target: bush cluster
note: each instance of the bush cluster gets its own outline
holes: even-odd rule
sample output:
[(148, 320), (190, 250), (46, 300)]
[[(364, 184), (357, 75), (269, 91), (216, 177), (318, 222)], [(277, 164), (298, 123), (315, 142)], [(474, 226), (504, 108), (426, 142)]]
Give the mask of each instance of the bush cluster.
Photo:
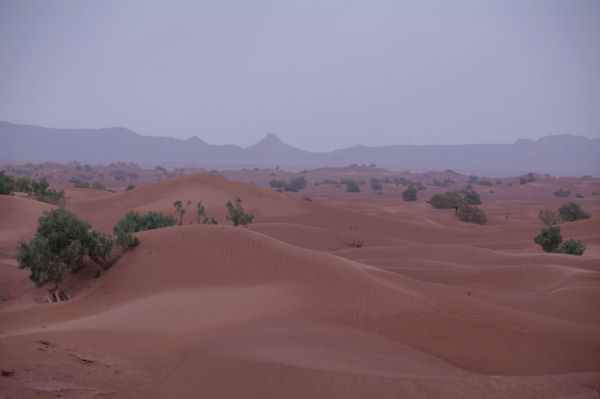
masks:
[(541, 229), (540, 233), (534, 237), (534, 242), (542, 247), (542, 251), (553, 253), (559, 253), (575, 255), (582, 255), (586, 248), (585, 245), (578, 241), (571, 238), (566, 241), (561, 245), (562, 240), (562, 236), (560, 233), (560, 226), (549, 226)]

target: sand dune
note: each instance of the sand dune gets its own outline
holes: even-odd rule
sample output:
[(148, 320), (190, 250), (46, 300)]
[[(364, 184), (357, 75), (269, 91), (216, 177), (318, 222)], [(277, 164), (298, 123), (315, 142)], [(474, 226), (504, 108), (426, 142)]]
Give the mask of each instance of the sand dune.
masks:
[[(600, 265), (597, 218), (563, 225), (564, 234), (584, 239), (589, 248), (582, 257), (543, 253), (531, 240), (539, 229), (533, 208), (554, 202), (528, 193), (520, 198), (516, 193), (510, 206), (530, 218), (529, 222), (507, 219), (498, 211), (497, 224), (474, 226), (455, 221), (450, 211), (433, 210), (422, 204), (349, 203), (342, 207), (340, 197), (326, 205), (304, 202), (251, 184), (228, 181), (213, 175), (188, 175), (162, 181), (129, 192), (99, 197), (73, 196), (67, 207), (107, 232), (127, 209), (171, 211), (173, 200), (204, 200), (208, 214), (224, 220), (224, 203), (238, 194), (257, 219), (249, 228), (190, 224), (192, 215), (186, 215), (185, 225), (139, 233), (141, 244), (95, 280), (93, 269), (64, 283), (74, 300), (56, 304), (37, 303), (31, 290), (0, 305), (0, 367), (15, 369), (13, 377), (0, 377), (0, 391), (5, 398), (52, 397), (155, 397), (268, 398), (272, 397), (415, 398), (595, 397), (600, 386)], [(6, 244), (33, 233), (36, 216), (49, 206), (22, 198), (0, 197)], [(364, 248), (349, 248), (339, 240), (364, 239)], [(597, 215), (600, 201), (589, 201), (585, 207)], [(509, 206), (500, 201), (486, 206)]]

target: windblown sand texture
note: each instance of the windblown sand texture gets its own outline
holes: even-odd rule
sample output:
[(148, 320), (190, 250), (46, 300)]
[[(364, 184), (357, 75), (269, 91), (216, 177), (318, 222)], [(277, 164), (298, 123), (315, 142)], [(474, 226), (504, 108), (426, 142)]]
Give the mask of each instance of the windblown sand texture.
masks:
[[(533, 183), (487, 188), (475, 186), (482, 196), (489, 223), (483, 227), (456, 221), (451, 210), (435, 210), (425, 203), (438, 188), (427, 188), (414, 203), (401, 201), (401, 187), (383, 187), (390, 195), (379, 195), (365, 188), (357, 196), (331, 186), (311, 186), (293, 196), (311, 195), (312, 203), (252, 184), (222, 179), (215, 175), (191, 174), (159, 181), (124, 193), (100, 195), (94, 190), (67, 190), (67, 208), (107, 233), (127, 210), (172, 212), (174, 200), (193, 201), (182, 225), (138, 233), (141, 244), (96, 279), (94, 266), (67, 279), (64, 284), (73, 298), (70, 302), (44, 304), (45, 289), (34, 289), (25, 272), (17, 269), (13, 255), (17, 240), (34, 235), (37, 217), (53, 206), (20, 196), (0, 196), (0, 287), (6, 300), (0, 303), (0, 367), (15, 374), (0, 378), (0, 398), (216, 398), (598, 398), (600, 391), (600, 200), (590, 192), (600, 192), (599, 179), (558, 179), (541, 176)], [(576, 190), (586, 197), (577, 201), (593, 218), (561, 225), (563, 237), (582, 240), (588, 247), (583, 257), (545, 253), (532, 241), (542, 225), (535, 216), (541, 207), (554, 208), (572, 199)], [(225, 222), (225, 202), (240, 195), (245, 209), (256, 216), (253, 225), (235, 228)], [(220, 220), (218, 226), (193, 224), (195, 202), (204, 201), (207, 214)], [(565, 199), (551, 195), (558, 188), (571, 188), (571, 198)], [(363, 248), (349, 248), (340, 241), (364, 240)], [(320, 179), (337, 174), (336, 170), (323, 170)]]

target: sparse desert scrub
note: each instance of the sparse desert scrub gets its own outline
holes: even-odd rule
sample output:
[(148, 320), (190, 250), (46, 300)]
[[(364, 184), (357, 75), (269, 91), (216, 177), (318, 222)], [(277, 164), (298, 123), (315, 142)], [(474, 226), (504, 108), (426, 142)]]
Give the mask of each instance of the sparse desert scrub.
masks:
[(558, 212), (554, 211), (550, 209), (540, 209), (537, 216), (539, 220), (547, 226), (557, 225), (557, 224), (561, 223), (562, 220)]
[(487, 220), (486, 216), (483, 210), (475, 206), (469, 205), (466, 201), (462, 201), (458, 206), (456, 210), (455, 216), (458, 220), (469, 223), (482, 224), (480, 225), (486, 224)]
[(417, 190), (414, 185), (410, 185), (402, 194), (404, 202), (405, 201), (416, 201), (417, 199)]
[(437, 194), (433, 195), (429, 201), (433, 208), (440, 209), (456, 209), (461, 201), (463, 200), (460, 194), (456, 190), (451, 192), (447, 192), (444, 194)]
[(346, 191), (349, 192), (354, 192), (358, 193), (360, 192), (360, 188), (358, 184), (355, 180), (347, 180), (346, 183)]
[(172, 215), (163, 215), (163, 213), (151, 211), (144, 215), (142, 215), (136, 211), (130, 209), (116, 224), (113, 228), (113, 232), (117, 238), (117, 244), (118, 244), (131, 249), (139, 244), (139, 240), (132, 234), (138, 232), (176, 225), (177, 221)]
[(586, 249), (584, 244), (580, 241), (570, 238), (562, 244), (562, 238), (560, 226), (549, 226), (541, 229), (540, 233), (534, 237), (534, 242), (542, 247), (542, 251), (553, 253), (559, 253), (575, 255), (581, 256)]
[(564, 198), (569, 197), (570, 193), (570, 191), (569, 190), (565, 190), (561, 188), (561, 189), (558, 190), (554, 192), (554, 195), (558, 197), (562, 197)]
[(233, 204), (230, 200), (225, 205), (229, 213), (225, 220), (232, 221), (234, 227), (241, 225), (246, 225), (251, 223), (255, 215), (246, 213), (241, 205), (242, 201), (240, 197), (236, 197)]
[(587, 219), (591, 217), (590, 213), (583, 210), (580, 205), (572, 201), (559, 207), (558, 210), (562, 220), (567, 221), (574, 221), (583, 219)]

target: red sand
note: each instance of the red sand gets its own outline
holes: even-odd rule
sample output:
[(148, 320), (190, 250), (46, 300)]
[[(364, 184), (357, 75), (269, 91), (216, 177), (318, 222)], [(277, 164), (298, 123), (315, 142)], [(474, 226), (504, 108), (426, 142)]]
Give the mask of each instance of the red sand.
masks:
[[(431, 209), (425, 202), (437, 188), (425, 191), (417, 203), (402, 202), (398, 194), (382, 196), (367, 191), (358, 195), (309, 187), (318, 203), (303, 201), (250, 184), (224, 180), (212, 175), (185, 175), (110, 196), (68, 191), (68, 207), (100, 229), (108, 232), (126, 210), (171, 212), (174, 200), (193, 201), (183, 225), (140, 233), (140, 246), (125, 255), (97, 280), (94, 268), (65, 281), (73, 300), (49, 305), (38, 300), (45, 289), (34, 289), (11, 258), (17, 239), (33, 235), (37, 216), (50, 206), (24, 198), (0, 197), (0, 241), (2, 281), (11, 292), (9, 300), (0, 304), (0, 368), (15, 370), (11, 377), (0, 377), (0, 398), (90, 397), (121, 398), (205, 397), (210, 398), (515, 398), (594, 398), (600, 391), (600, 216), (600, 200), (587, 192), (600, 191), (598, 179), (559, 179), (540, 177), (536, 183), (497, 187), (492, 195), (479, 187), (490, 224), (481, 226), (455, 221), (451, 211)], [(593, 216), (588, 220), (562, 224), (563, 236), (583, 240), (588, 248), (582, 257), (543, 253), (532, 241), (542, 224), (535, 218), (539, 207), (555, 207), (567, 201), (551, 194), (561, 186), (586, 193), (579, 201)], [(240, 195), (246, 210), (255, 214), (255, 222), (247, 228), (226, 226), (224, 202)], [(217, 216), (220, 226), (191, 225), (196, 201), (203, 200), (209, 216)], [(340, 240), (364, 239), (363, 248), (345, 247)]]

